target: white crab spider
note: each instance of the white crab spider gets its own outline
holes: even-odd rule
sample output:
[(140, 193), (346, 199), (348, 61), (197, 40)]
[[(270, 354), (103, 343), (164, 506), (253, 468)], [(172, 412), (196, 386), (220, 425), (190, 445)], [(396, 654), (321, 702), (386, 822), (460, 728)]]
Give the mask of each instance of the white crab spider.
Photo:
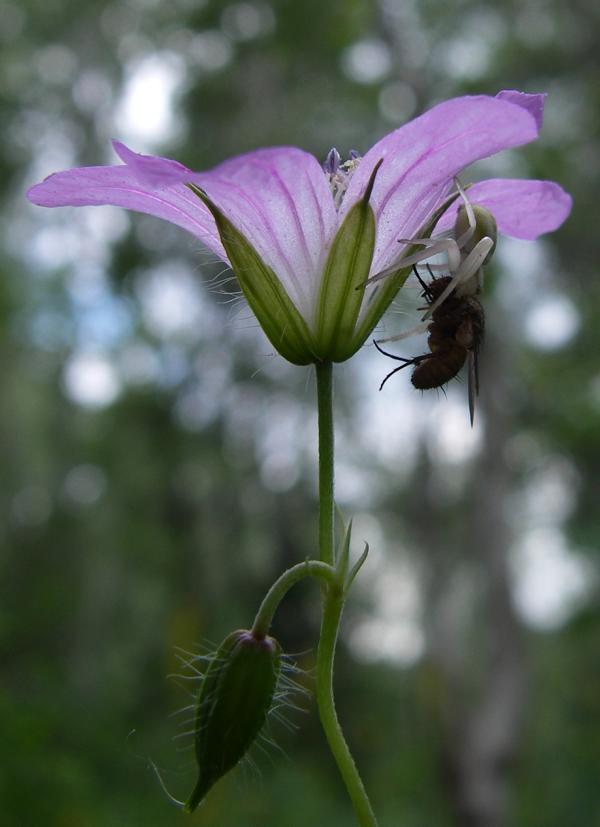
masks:
[[(400, 259), (391, 267), (387, 268), (369, 279), (369, 283), (373, 283), (397, 272), (401, 268), (419, 264), (444, 252), (447, 257), (447, 265), (431, 265), (431, 269), (448, 271), (451, 280), (445, 290), (428, 308), (422, 318), (422, 323), (411, 329), (395, 336), (380, 340), (382, 342), (395, 341), (426, 331), (428, 326), (425, 322), (455, 289), (461, 295), (475, 295), (481, 291), (483, 274), (483, 267), (490, 259), (496, 245), (496, 229), (493, 217), (488, 210), (472, 205), (459, 181), (455, 179), (456, 186), (463, 203), (457, 215), (455, 226), (456, 237), (434, 237), (428, 238), (398, 239), (399, 243), (412, 246), (419, 245), (425, 247), (421, 251)], [(473, 244), (473, 236), (477, 233), (481, 237)], [(465, 227), (465, 214), (467, 222)]]

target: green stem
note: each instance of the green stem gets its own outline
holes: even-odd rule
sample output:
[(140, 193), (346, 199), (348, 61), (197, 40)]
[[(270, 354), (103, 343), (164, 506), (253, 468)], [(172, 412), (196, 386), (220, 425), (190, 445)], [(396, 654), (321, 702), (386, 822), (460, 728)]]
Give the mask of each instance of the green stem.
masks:
[(322, 562), (313, 560), (307, 560), (303, 563), (300, 563), (285, 571), (271, 587), (264, 598), (255, 618), (252, 629), (255, 637), (265, 637), (268, 633), (273, 617), (279, 604), (286, 594), (297, 582), (306, 577), (313, 577), (322, 580), (324, 584), (332, 584), (337, 583), (337, 574), (331, 566)]
[(332, 364), (328, 362), (316, 364), (318, 407), (319, 439), (319, 543), (320, 559), (330, 565), (334, 563), (335, 556), (334, 533), (334, 440)]
[[(335, 652), (340, 622), (344, 604), (344, 583), (328, 581), (322, 590), (323, 611), (320, 638), (317, 657), (317, 701), (320, 718), (327, 740), (353, 805), (360, 827), (377, 827), (377, 822), (356, 766), (344, 737), (337, 717), (333, 692), (333, 672)], [(325, 363), (316, 365), (318, 400), (319, 430), (319, 543), (321, 561), (331, 564), (334, 560), (334, 443), (333, 420), (332, 366)]]

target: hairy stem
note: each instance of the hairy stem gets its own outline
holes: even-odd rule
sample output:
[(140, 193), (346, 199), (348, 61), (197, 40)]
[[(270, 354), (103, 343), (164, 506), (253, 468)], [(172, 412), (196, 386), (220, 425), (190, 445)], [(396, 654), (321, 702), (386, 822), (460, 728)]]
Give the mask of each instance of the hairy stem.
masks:
[[(323, 613), (317, 660), (317, 701), (321, 723), (331, 750), (353, 805), (360, 827), (377, 827), (377, 822), (356, 766), (344, 737), (337, 717), (333, 692), (333, 673), (335, 652), (345, 595), (344, 584), (338, 581), (325, 583), (322, 589)], [(317, 378), (319, 429), (319, 545), (321, 561), (332, 565), (334, 557), (334, 451), (332, 365), (324, 363), (316, 366)]]

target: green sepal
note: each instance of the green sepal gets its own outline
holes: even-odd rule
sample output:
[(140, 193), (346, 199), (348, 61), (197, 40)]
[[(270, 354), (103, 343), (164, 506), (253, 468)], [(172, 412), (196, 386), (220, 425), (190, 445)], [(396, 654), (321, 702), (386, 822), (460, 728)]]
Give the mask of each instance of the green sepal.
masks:
[[(367, 295), (367, 309), (355, 333), (352, 344), (352, 352), (356, 352), (366, 341), (381, 318), (412, 271), (412, 266), (397, 269), (398, 270), (376, 284), (372, 289), (371, 295)], [(457, 192), (446, 199), (434, 213), (425, 225), (416, 233), (414, 237), (428, 238), (442, 215), (459, 196)], [(406, 248), (403, 252), (403, 257), (407, 257), (422, 249), (421, 245), (414, 245)]]
[(315, 348), (309, 328), (291, 300), (276, 274), (262, 259), (255, 249), (240, 231), (238, 231), (204, 191), (192, 184), (188, 184), (189, 188), (200, 198), (213, 215), (223, 246), (246, 299), (271, 343), (284, 358), (296, 365), (306, 365), (315, 361)]
[(197, 702), (194, 733), (198, 776), (196, 785), (183, 810), (192, 813), (216, 782), (242, 759), (259, 733), (271, 708), (281, 669), (281, 648), (275, 639), (268, 636), (260, 637), (247, 630), (237, 630), (224, 639), (213, 658), (205, 675)]
[(376, 235), (376, 219), (369, 202), (381, 160), (374, 168), (363, 196), (348, 212), (333, 241), (324, 269), (317, 307), (315, 338), (319, 356), (325, 360), (339, 362), (344, 361), (354, 354), (357, 348), (352, 345), (354, 331), (358, 317), (372, 260)]

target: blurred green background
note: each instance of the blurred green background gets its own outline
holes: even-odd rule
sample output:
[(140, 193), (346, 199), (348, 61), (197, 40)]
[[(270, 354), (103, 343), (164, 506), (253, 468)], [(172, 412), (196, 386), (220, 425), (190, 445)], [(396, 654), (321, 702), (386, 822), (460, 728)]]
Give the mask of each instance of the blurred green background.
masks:
[[(383, 827), (592, 827), (600, 824), (600, 613), (598, 603), (600, 456), (599, 136), (600, 132), (599, 7), (593, 0), (505, 2), (366, 0), (219, 0), (3, 0), (0, 4), (2, 240), (0, 291), (1, 604), (0, 823), (5, 827), (106, 827), (195, 823), (215, 827), (348, 827), (354, 818), (323, 740), (312, 701), (302, 701), (307, 713), (289, 713), (297, 732), (273, 725), (274, 745), (221, 782), (194, 818), (182, 816), (168, 804), (146, 762), (151, 755), (175, 796), (186, 797), (195, 778), (189, 738), (173, 740), (187, 695), (169, 674), (180, 672), (175, 646), (196, 652), (250, 621), (266, 588), (283, 568), (313, 553), (316, 532), (314, 383), (311, 373), (276, 359), (228, 276), (189, 235), (158, 220), (110, 208), (47, 211), (25, 203), (24, 188), (56, 169), (115, 161), (108, 138), (117, 137), (139, 151), (165, 154), (199, 170), (253, 147), (283, 143), (301, 146), (323, 159), (330, 146), (365, 151), (373, 141), (436, 102), (458, 94), (513, 88), (549, 92), (544, 130), (538, 143), (483, 162), (466, 175), (556, 178), (575, 197), (574, 215), (559, 232), (534, 244), (503, 239), (489, 273), (482, 399), (475, 430), (469, 428), (464, 382), (420, 398), (402, 373), (377, 393), (391, 363), (368, 347), (337, 371), (338, 500), (346, 515), (355, 515), (355, 554), (367, 538), (373, 551), (347, 608), (336, 676), (341, 717)], [(297, 653), (310, 689), (319, 614), (315, 588), (298, 586), (281, 608), (275, 630), (287, 651)], [(407, 285), (385, 325), (388, 334), (414, 324), (418, 290)], [(419, 354), (423, 342), (409, 340), (397, 352)]]

